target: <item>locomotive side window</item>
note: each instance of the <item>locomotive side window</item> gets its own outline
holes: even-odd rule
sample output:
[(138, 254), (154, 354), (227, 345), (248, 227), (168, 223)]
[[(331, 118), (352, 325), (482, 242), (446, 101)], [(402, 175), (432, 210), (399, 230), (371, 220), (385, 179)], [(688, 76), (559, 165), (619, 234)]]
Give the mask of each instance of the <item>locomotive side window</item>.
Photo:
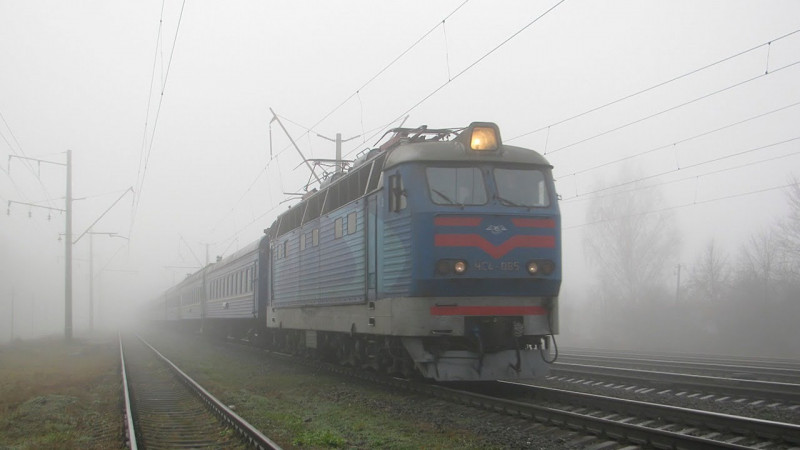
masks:
[(503, 205), (510, 206), (537, 207), (546, 207), (550, 205), (549, 195), (547, 190), (545, 174), (542, 171), (534, 169), (516, 169), (494, 168), (494, 176), (498, 191), (498, 199)]
[(388, 200), (389, 211), (393, 212), (397, 212), (406, 208), (407, 204), (406, 195), (403, 184), (402, 178), (400, 174), (394, 174), (389, 177), (389, 202)]
[(486, 188), (481, 170), (476, 167), (428, 167), (426, 171), (430, 197), (435, 204), (444, 205), (482, 205), (487, 203), (487, 193)]
[(304, 224), (319, 217), (321, 213), (326, 192), (322, 192), (312, 196), (308, 199), (306, 209), (305, 207), (304, 216), (302, 222)]
[(341, 217), (336, 219), (334, 224), (335, 232), (335, 239), (341, 238), (343, 235), (343, 220)]
[(357, 214), (356, 212), (352, 212), (348, 214), (347, 219), (347, 234), (352, 234), (356, 232), (357, 230)]
[(372, 165), (371, 171), (367, 188), (367, 193), (371, 192), (377, 189), (380, 185), (379, 183), (384, 161), (386, 157), (386, 153), (384, 152), (379, 156), (377, 157)]

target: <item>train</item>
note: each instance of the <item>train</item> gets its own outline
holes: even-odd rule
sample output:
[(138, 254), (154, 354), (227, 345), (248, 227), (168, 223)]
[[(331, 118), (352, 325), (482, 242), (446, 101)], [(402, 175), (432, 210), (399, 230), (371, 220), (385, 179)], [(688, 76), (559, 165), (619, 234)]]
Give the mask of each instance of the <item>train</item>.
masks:
[(557, 354), (558, 300), (562, 276), (560, 210), (550, 163), (537, 151), (503, 143), (498, 125), (490, 122), (473, 122), (468, 127), (435, 129), (426, 127), (392, 129), (373, 147), (332, 175), (277, 217), (258, 240), (186, 277), (159, 297), (152, 309), (155, 321), (245, 340), (273, 349), (404, 376), (419, 376), (437, 381), (480, 381), (544, 377)]

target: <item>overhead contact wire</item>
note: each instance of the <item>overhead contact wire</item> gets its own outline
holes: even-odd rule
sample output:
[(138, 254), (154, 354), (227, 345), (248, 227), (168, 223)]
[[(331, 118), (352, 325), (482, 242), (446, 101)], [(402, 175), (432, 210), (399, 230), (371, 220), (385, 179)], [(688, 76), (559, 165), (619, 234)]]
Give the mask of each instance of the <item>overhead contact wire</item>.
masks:
[(574, 176), (595, 170), (632, 159), (661, 150), (676, 146), (690, 141), (716, 133), (720, 131), (734, 127), (757, 119), (762, 118), (781, 111), (795, 107), (800, 105), (800, 101), (763, 113), (711, 130), (667, 144), (657, 147), (635, 154), (624, 157), (588, 168), (576, 171), (564, 176)]
[(767, 42), (755, 46), (711, 63), (678, 76), (612, 101), (542, 127), (507, 139), (505, 141), (512, 141), (544, 130), (570, 121), (624, 101), (650, 91), (690, 76), (715, 66), (739, 57), (761, 48), (774, 42), (784, 39), (800, 32), (800, 28)]
[(800, 64), (800, 60), (781, 67), (771, 72), (759, 75), (723, 88), (713, 92), (709, 93), (672, 107), (660, 111), (655, 113), (594, 135), (566, 145), (549, 152), (549, 155), (565, 149), (570, 148), (605, 135), (609, 134), (639, 123), (697, 102), (711, 97), (718, 94), (731, 90), (780, 71)]
[[(141, 198), (151, 153), (160, 115), (161, 108), (171, 66), (183, 16), (186, 0), (183, 0), (177, 24), (172, 47), (162, 85), (161, 92), (157, 108), (152, 131), (148, 148), (144, 161), (144, 166), (141, 173), (141, 180), (139, 180), (139, 189), (134, 193), (135, 199), (131, 223), (133, 224), (134, 220)], [(131, 235), (133, 230), (131, 225)]]
[[(469, 65), (447, 81), (435, 89), (424, 97), (389, 123), (396, 122), (418, 107), (445, 87), (449, 84), (474, 67), (496, 51), (540, 20), (566, 1), (567, 0), (561, 0), (538, 16), (530, 22), (514, 33), (483, 55)], [(371, 139), (381, 133), (379, 132), (369, 138)], [(351, 150), (347, 155), (351, 154), (355, 150)]]

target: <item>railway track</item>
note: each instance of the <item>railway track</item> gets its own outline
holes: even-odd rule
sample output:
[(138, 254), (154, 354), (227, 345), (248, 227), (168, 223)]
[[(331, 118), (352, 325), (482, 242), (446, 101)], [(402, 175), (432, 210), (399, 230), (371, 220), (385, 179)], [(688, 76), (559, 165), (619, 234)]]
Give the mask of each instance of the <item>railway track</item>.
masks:
[(800, 448), (800, 426), (796, 425), (657, 404), (507, 382), (467, 384), (458, 389), (437, 385), (429, 385), (367, 374), (345, 368), (334, 368), (333, 370), (397, 388), (518, 418), (577, 431), (587, 435), (606, 437), (620, 443), (664, 449), (728, 448), (733, 449), (758, 448)]
[[(735, 449), (755, 448), (770, 449), (800, 448), (800, 425), (722, 414), (696, 409), (684, 408), (508, 382), (434, 385), (389, 377), (356, 369), (308, 360), (299, 360), (290, 356), (272, 353), (273, 357), (388, 386), (392, 388), (466, 405), (519, 419), (576, 431), (586, 435), (615, 440), (623, 447), (630, 444), (639, 446), (666, 449), (730, 448)], [(593, 440), (592, 445), (602, 445)]]
[(152, 347), (139, 337), (124, 339), (120, 335), (120, 353), (126, 409), (127, 427), (130, 448), (246, 448), (279, 449), (277, 445), (225, 406)]
[[(577, 447), (585, 438), (587, 445), (599, 445), (603, 448), (627, 448), (632, 445), (647, 448), (735, 448), (789, 449), (800, 448), (800, 425), (658, 404), (508, 382), (438, 385), (390, 377), (354, 368), (344, 367), (267, 351), (268, 357), (379, 384), (394, 389), (484, 410), (487, 415), (507, 416), (508, 427), (553, 434), (553, 427), (575, 433), (569, 443), (578, 442)], [(263, 355), (265, 351), (253, 348), (253, 355)]]
[(486, 407), (499, 408), (507, 412), (563, 424), (568, 427), (603, 434), (636, 444), (652, 446), (658, 448), (788, 448), (800, 446), (800, 426), (796, 425), (664, 405), (515, 383), (501, 382), (496, 384), (483, 386), (477, 389), (489, 398), (479, 400)]
[(713, 354), (695, 354), (689, 353), (650, 351), (613, 350), (575, 347), (561, 347), (562, 352), (569, 355), (574, 354), (581, 354), (595, 356), (603, 356), (615, 358), (648, 359), (657, 359), (680, 362), (717, 363), (725, 365), (762, 366), (779, 367), (793, 369), (800, 369), (800, 359), (794, 358), (730, 356)]
[(588, 382), (592, 380), (599, 385), (622, 383), (661, 390), (668, 390), (675, 393), (690, 392), (700, 395), (713, 395), (719, 398), (741, 398), (755, 402), (777, 402), (787, 405), (800, 405), (800, 384), (793, 383), (762, 381), (728, 377), (686, 374), (645, 369), (620, 368), (603, 365), (580, 364), (560, 362), (552, 368), (550, 378), (565, 381)]
[(800, 361), (784, 359), (772, 359), (762, 358), (752, 359), (695, 355), (639, 354), (592, 350), (569, 349), (561, 351), (560, 360), (567, 363), (671, 372), (676, 372), (715, 377), (734, 378), (761, 381), (780, 382), (793, 384), (800, 380)]

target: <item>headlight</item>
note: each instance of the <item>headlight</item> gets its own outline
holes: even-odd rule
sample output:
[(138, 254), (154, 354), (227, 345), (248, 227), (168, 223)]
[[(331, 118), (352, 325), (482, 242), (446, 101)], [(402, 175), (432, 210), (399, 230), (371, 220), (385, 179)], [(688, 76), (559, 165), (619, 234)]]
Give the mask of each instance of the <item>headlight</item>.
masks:
[(460, 275), (466, 272), (468, 268), (467, 262), (462, 260), (443, 259), (436, 262), (435, 270), (436, 274), (444, 276), (453, 273)]
[(527, 267), (528, 273), (531, 275), (549, 275), (553, 273), (555, 269), (555, 262), (548, 260), (533, 260), (528, 262)]
[(472, 130), (470, 142), (470, 146), (472, 150), (487, 151), (493, 151), (498, 149), (497, 134), (495, 128), (491, 127), (474, 127)]

